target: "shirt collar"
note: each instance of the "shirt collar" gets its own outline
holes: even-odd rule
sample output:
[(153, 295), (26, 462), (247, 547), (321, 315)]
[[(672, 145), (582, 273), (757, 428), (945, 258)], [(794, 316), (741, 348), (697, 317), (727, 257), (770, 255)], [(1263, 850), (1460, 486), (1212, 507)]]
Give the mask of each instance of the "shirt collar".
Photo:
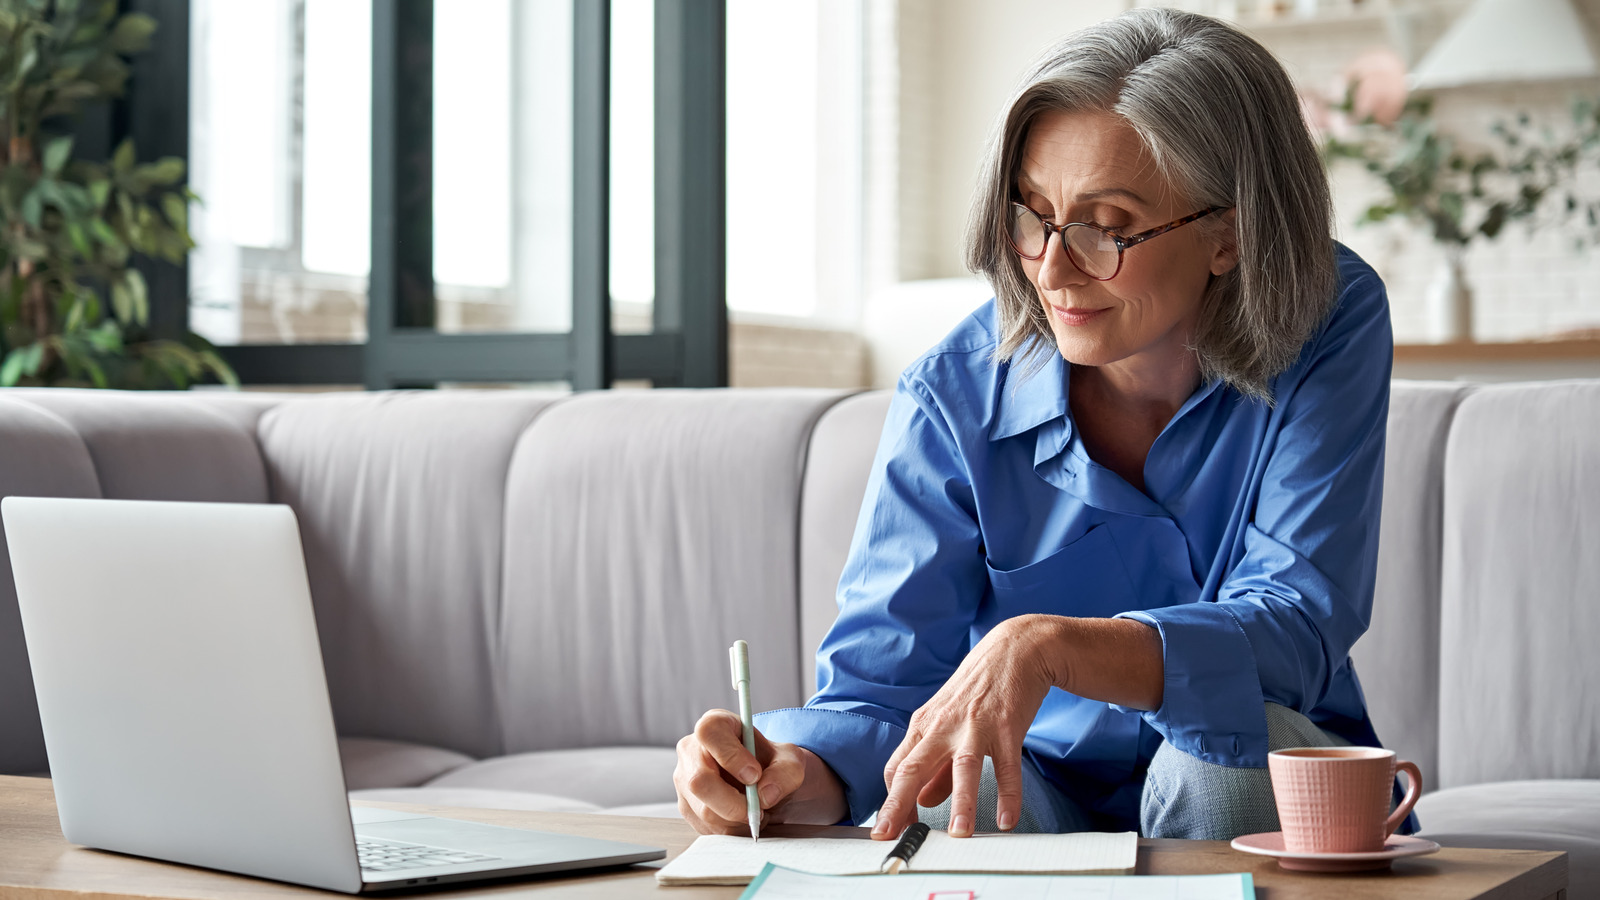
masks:
[[(1054, 344), (1035, 340), (1006, 363), (1005, 376), (998, 381), (997, 411), (988, 436), (990, 441), (996, 441), (1023, 433), (1057, 418), (1064, 418), (1067, 411), (1067, 369), (1064, 361)], [(1043, 365), (1034, 370), (1041, 352), (1044, 356)]]
[[(1065, 419), (1060, 437), (1061, 447), (1065, 447), (1075, 429), (1067, 413), (1068, 367), (1054, 345), (1036, 341), (1006, 364), (1004, 377), (998, 379), (996, 412), (988, 437), (991, 442), (1018, 435), (1058, 418)], [(1212, 395), (1224, 382), (1214, 377), (1202, 381), (1171, 420), (1175, 423), (1194, 407)], [(1034, 353), (1046, 353), (1044, 364), (1034, 371), (1037, 362)]]

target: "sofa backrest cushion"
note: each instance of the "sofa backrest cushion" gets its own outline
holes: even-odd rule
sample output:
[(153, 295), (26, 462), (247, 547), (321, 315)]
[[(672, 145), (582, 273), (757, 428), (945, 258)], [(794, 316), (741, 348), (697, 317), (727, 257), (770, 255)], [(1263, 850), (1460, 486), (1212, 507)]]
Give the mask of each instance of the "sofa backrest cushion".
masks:
[[(197, 402), (188, 394), (82, 390), (36, 389), (17, 393), (25, 401), (60, 417), (81, 437), (94, 463), (102, 496), (111, 499), (260, 503), (268, 501), (266, 473), (252, 425), (217, 404)], [(240, 414), (252, 408), (239, 406)]]
[(837, 588), (855, 530), (870, 471), (893, 392), (885, 390), (856, 395), (832, 407), (818, 422), (811, 440), (801, 504), (800, 565), (801, 686), (808, 696), (815, 691), (816, 650), (837, 616)]
[(1600, 656), (1594, 649), (1600, 630), (1600, 432), (1600, 381), (1484, 386), (1461, 401), (1451, 430), (1445, 466), (1441, 625), (1440, 787), (1515, 779), (1600, 778)]
[(491, 678), (493, 637), (499, 612), (503, 499), (512, 450), (525, 428), (561, 395), (550, 393), (403, 392), (330, 396), (286, 402), (262, 415), (258, 434), (270, 479), (272, 500), (290, 505), (298, 516), (337, 728), (342, 735), (417, 742), (481, 757), (501, 753), (502, 744)]
[[(60, 417), (18, 398), (14, 391), (0, 395), (0, 495), (94, 498), (100, 496), (98, 480), (87, 448), (77, 433)], [(0, 529), (0, 737), (0, 774), (31, 774), (47, 770), (47, 760), (5, 535)], [(84, 547), (85, 562), (92, 560), (94, 548)]]
[(1439, 573), (1442, 520), (1442, 485), (1446, 444), (1454, 411), (1471, 386), (1445, 382), (1396, 381), (1392, 385), (1387, 431), (1382, 517), (1376, 586), (1370, 628), (1351, 651), (1378, 736), (1385, 746), (1419, 765), (1427, 783), (1436, 777), (1438, 754)]
[(808, 438), (817, 419), (845, 394), (794, 388), (593, 393), (574, 396), (543, 415), (519, 442), (506, 486), (505, 583), (496, 681), (508, 752), (605, 745), (672, 745), (711, 707), (734, 708), (727, 649), (738, 638), (751, 645), (754, 702), (759, 709), (789, 706), (801, 702), (797, 573), (800, 492)]

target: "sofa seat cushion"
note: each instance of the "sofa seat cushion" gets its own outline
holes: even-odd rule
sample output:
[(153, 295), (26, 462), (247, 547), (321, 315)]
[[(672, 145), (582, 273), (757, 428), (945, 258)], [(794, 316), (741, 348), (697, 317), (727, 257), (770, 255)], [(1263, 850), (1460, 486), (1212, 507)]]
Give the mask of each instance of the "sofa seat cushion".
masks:
[(531, 811), (593, 813), (601, 811), (597, 805), (568, 797), (541, 793), (480, 788), (458, 788), (414, 787), (353, 790), (348, 793), (351, 799), (441, 807), (494, 809)]
[(1569, 866), (1569, 897), (1600, 896), (1600, 780), (1557, 780), (1551, 779), (1480, 784), (1446, 789), (1428, 794), (1419, 799), (1415, 810), (1423, 829), (1420, 835), (1446, 846), (1567, 851)]
[(413, 787), (421, 785), (450, 771), (474, 761), (472, 757), (450, 750), (419, 744), (372, 738), (340, 737), (338, 743), (347, 789), (352, 791), (379, 788)]
[(428, 788), (468, 788), (513, 791), (572, 798), (604, 808), (676, 801), (676, 792), (671, 778), (677, 760), (674, 748), (629, 746), (537, 751), (493, 758), (465, 765), (428, 782)]

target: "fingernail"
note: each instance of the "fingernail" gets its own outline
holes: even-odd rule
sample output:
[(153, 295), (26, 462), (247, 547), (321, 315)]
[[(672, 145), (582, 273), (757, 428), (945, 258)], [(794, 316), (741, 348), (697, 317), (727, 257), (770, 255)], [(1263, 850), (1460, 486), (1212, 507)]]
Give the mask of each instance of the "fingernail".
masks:
[(880, 811), (878, 818), (874, 825), (872, 832), (873, 835), (882, 835), (888, 833), (889, 829), (888, 823), (884, 813)]
[(769, 784), (762, 787), (759, 792), (763, 807), (772, 805), (776, 800), (778, 796), (778, 788), (774, 784)]
[(758, 779), (760, 772), (759, 768), (753, 765), (743, 768), (737, 776), (743, 784), (752, 784)]
[(970, 829), (968, 817), (965, 815), (958, 815), (951, 821), (950, 833), (954, 835), (965, 835), (969, 833)]
[(1001, 830), (1009, 830), (1015, 825), (1015, 814), (1007, 810), (999, 815), (997, 824)]

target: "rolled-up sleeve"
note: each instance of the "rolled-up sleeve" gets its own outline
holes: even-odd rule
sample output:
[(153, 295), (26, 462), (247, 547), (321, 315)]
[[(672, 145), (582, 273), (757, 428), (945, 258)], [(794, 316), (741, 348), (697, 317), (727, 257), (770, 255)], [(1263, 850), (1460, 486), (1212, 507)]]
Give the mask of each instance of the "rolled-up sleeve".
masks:
[(840, 613), (818, 652), (818, 692), (801, 708), (777, 710), (758, 715), (758, 725), (768, 738), (805, 746), (825, 761), (843, 782), (852, 820), (859, 823), (874, 814), (885, 798), (883, 767), (904, 736), (910, 717), (948, 680), (970, 648), (970, 629), (987, 586), (973, 494), (967, 472), (946, 417), (921, 385), (903, 377), (891, 403), (838, 592)]
[(1371, 276), (1347, 284), (1335, 311), (1296, 369), (1298, 377), (1281, 386), (1251, 517), (1239, 525), (1239, 555), (1212, 595), (1198, 602), (1120, 614), (1156, 627), (1163, 641), (1165, 674), (1163, 706), (1143, 716), (1168, 742), (1200, 759), (1230, 766), (1266, 766), (1267, 738), (1263, 702), (1273, 702), (1307, 714), (1328, 697), (1353, 645), (1369, 625), (1376, 572), (1392, 347), (1388, 306), (1381, 283)]

